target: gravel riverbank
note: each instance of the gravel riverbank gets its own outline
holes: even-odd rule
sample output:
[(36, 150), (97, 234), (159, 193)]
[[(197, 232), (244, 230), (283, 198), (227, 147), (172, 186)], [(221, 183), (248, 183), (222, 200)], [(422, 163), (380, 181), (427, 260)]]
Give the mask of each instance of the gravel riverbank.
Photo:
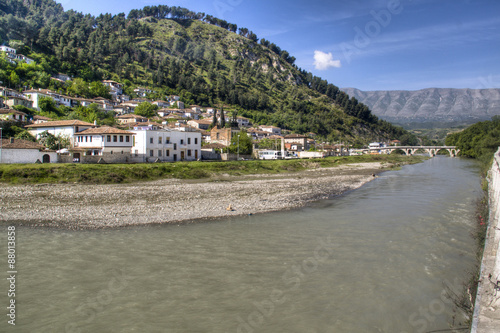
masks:
[(258, 175), (238, 177), (232, 176), (218, 176), (203, 180), (193, 181), (172, 179), (130, 184), (102, 185), (63, 184), (19, 185), (0, 185), (0, 222), (5, 223), (16, 223), (24, 225), (64, 227), (74, 229), (90, 229), (154, 223), (185, 223), (200, 219), (214, 218), (228, 216), (254, 214), (300, 207), (313, 201), (338, 195), (357, 188), (373, 179), (385, 167), (380, 163), (358, 163), (329, 168), (313, 169), (295, 173), (272, 175)]

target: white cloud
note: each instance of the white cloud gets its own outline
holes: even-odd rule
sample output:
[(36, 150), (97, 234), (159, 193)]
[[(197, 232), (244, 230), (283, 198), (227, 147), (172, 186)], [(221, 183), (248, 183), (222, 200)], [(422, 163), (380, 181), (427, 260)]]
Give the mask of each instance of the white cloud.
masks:
[(326, 70), (332, 67), (336, 67), (337, 68), (341, 67), (341, 63), (340, 60), (334, 60), (333, 57), (332, 53), (327, 53), (320, 51), (316, 50), (315, 52), (314, 50), (314, 64), (316, 69), (319, 70)]

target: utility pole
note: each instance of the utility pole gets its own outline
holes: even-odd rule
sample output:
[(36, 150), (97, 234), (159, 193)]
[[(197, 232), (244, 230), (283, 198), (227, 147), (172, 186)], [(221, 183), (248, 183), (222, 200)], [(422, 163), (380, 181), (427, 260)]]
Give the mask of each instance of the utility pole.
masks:
[(237, 138), (238, 136), (238, 140), (237, 153), (237, 160), (239, 160), (239, 142), (240, 134), (238, 134)]

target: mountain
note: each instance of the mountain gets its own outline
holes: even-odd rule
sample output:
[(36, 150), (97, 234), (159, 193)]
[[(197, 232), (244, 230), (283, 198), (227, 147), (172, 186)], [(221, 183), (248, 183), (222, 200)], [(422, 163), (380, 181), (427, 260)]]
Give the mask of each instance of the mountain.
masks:
[[(0, 43), (8, 44), (35, 61), (36, 65), (15, 66), (0, 58), (0, 81), (12, 88), (20, 89), (24, 87), (49, 88), (66, 94), (87, 97), (105, 96), (89, 92), (88, 85), (103, 80), (114, 80), (124, 84), (125, 93), (134, 97), (133, 89), (140, 85), (154, 91), (148, 97), (152, 99), (164, 99), (165, 95), (178, 94), (185, 103), (206, 106), (224, 105), (225, 109), (249, 118), (256, 124), (274, 125), (296, 133), (314, 132), (326, 141), (366, 142), (375, 139), (394, 139), (409, 135), (406, 131), (374, 116), (367, 106), (350, 97), (334, 85), (297, 67), (293, 56), (273, 43), (259, 38), (251, 31), (203, 13), (196, 13), (180, 7), (154, 6), (115, 15), (103, 14), (96, 17), (72, 11), (65, 11), (61, 5), (51, 0), (0, 0)], [(73, 84), (61, 84), (49, 78), (59, 72), (74, 77)], [(60, 110), (59, 115), (63, 118), (68, 110)]]
[(342, 90), (368, 106), (375, 115), (388, 121), (397, 123), (412, 122), (455, 122), (459, 121), (472, 122), (491, 119), (494, 115), (500, 115), (500, 89), (456, 89), (432, 88), (415, 91), (363, 91), (353, 88), (343, 88)]

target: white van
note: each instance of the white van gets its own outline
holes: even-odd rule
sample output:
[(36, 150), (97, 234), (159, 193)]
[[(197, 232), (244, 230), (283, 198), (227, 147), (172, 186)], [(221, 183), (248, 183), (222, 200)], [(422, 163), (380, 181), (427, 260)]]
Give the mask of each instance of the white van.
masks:
[(281, 151), (269, 150), (265, 150), (267, 151), (263, 151), (259, 152), (259, 159), (265, 159), (263, 160), (270, 159), (282, 159), (282, 156)]

